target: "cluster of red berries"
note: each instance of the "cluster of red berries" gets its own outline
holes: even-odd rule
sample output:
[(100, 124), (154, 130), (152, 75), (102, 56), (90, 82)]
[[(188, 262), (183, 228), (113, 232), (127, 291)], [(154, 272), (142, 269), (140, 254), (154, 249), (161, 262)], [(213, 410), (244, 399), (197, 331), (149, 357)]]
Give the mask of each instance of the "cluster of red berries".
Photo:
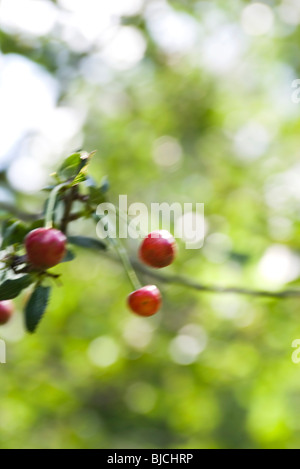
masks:
[[(67, 240), (66, 236), (60, 231), (55, 229), (39, 228), (29, 233), (25, 239), (25, 247), (28, 261), (36, 270), (44, 270), (53, 267), (61, 262), (65, 256)], [(151, 232), (143, 241), (140, 248), (139, 254), (140, 260), (149, 266), (156, 268), (162, 268), (171, 264), (175, 258), (176, 250), (176, 244), (174, 239), (169, 232), (164, 230)], [(162, 300), (159, 289), (154, 285), (148, 285), (131, 293), (128, 298), (128, 304), (131, 310), (137, 314), (143, 316), (150, 316), (156, 313), (160, 309)], [(6, 324), (10, 318), (13, 312), (13, 305), (11, 301), (2, 301), (0, 304), (0, 325)]]
[[(169, 232), (164, 230), (151, 232), (143, 241), (140, 248), (139, 253), (140, 260), (148, 266), (156, 268), (162, 268), (168, 266), (174, 261), (177, 249), (175, 240)], [(141, 316), (151, 316), (158, 312), (161, 306), (162, 300), (160, 290), (154, 285), (148, 285), (137, 290), (131, 293), (128, 298), (128, 305), (132, 311)]]

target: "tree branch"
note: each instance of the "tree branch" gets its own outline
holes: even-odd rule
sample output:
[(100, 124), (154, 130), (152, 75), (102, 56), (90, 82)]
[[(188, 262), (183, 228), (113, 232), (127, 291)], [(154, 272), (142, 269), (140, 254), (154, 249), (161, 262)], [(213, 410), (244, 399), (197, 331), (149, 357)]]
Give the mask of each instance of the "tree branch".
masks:
[(199, 291), (210, 293), (225, 294), (231, 294), (246, 295), (254, 297), (259, 297), (283, 299), (287, 298), (300, 297), (300, 290), (286, 290), (277, 292), (234, 287), (226, 287), (215, 285), (205, 285), (194, 281), (188, 278), (178, 275), (172, 275), (162, 274), (156, 271), (151, 270), (144, 266), (136, 260), (131, 260), (132, 264), (136, 270), (157, 280), (160, 282), (165, 283), (175, 284)]
[(76, 199), (77, 191), (77, 187), (73, 186), (65, 197), (65, 207), (63, 217), (61, 221), (61, 226), (60, 228), (62, 232), (66, 234), (67, 230), (68, 224), (71, 220), (70, 219), (71, 212), (74, 200)]
[(27, 222), (29, 222), (37, 220), (40, 218), (40, 214), (32, 214), (24, 212), (19, 210), (14, 206), (8, 203), (2, 202), (0, 202), (0, 210), (2, 210), (16, 217), (22, 221)]
[[(225, 287), (218, 285), (208, 285), (200, 283), (186, 277), (179, 275), (174, 275), (162, 274), (143, 265), (135, 259), (131, 259), (131, 263), (136, 270), (162, 283), (176, 284), (188, 288), (207, 293), (228, 294), (235, 294), (256, 297), (274, 298), (281, 299), (300, 297), (300, 290), (291, 290), (275, 291), (257, 290), (239, 287)], [(61, 225), (61, 231), (66, 232), (68, 223), (79, 218), (80, 214), (81, 213), (71, 214), (71, 211), (74, 200), (78, 199), (77, 189), (73, 186), (65, 201), (65, 209)], [(4, 210), (25, 222), (29, 222), (39, 219), (40, 215), (25, 213), (19, 210), (15, 207), (3, 202), (0, 202), (0, 209)], [(120, 260), (113, 255), (106, 254), (106, 256), (113, 260), (118, 262)]]

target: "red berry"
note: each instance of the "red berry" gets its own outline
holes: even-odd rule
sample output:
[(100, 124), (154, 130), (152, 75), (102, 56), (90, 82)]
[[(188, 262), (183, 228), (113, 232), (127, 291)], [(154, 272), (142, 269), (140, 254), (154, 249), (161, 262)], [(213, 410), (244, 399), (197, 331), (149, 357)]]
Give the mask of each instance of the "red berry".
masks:
[(167, 266), (171, 264), (174, 260), (176, 253), (177, 248), (175, 240), (169, 232), (165, 230), (159, 231), (154, 231), (147, 236), (143, 241), (140, 248), (139, 255), (140, 259), (146, 264), (152, 267), (157, 268), (162, 268)]
[(154, 315), (160, 309), (162, 301), (160, 292), (158, 288), (154, 285), (148, 285), (137, 290), (131, 293), (128, 298), (128, 305), (131, 310), (135, 313), (141, 316), (145, 316), (145, 317)]
[(54, 229), (40, 228), (30, 232), (25, 239), (25, 244), (28, 260), (36, 269), (47, 269), (60, 263), (64, 257), (66, 252), (66, 244), (67, 240), (65, 235), (61, 231)]
[(0, 304), (0, 325), (3, 325), (7, 323), (11, 317), (14, 309), (13, 304), (11, 301), (1, 301)]

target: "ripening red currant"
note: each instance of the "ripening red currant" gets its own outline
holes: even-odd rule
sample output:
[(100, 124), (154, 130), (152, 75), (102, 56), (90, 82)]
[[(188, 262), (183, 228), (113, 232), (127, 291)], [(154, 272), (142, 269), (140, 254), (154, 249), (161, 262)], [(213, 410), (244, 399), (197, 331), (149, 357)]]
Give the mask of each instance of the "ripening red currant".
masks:
[(158, 288), (154, 285), (148, 285), (137, 290), (131, 293), (128, 297), (128, 305), (131, 310), (138, 315), (146, 317), (151, 316), (158, 312), (161, 306), (162, 301), (160, 292)]
[(13, 304), (12, 302), (8, 300), (9, 301), (1, 301), (0, 304), (0, 325), (3, 325), (7, 323), (10, 319), (13, 313), (14, 309)]
[(60, 231), (55, 229), (39, 228), (32, 231), (25, 237), (25, 244), (28, 260), (32, 265), (34, 267), (38, 269), (47, 269), (60, 263), (64, 258), (66, 251), (66, 244), (67, 240), (65, 235)]
[(168, 231), (164, 230), (154, 231), (147, 236), (143, 241), (140, 248), (139, 255), (140, 259), (146, 264), (152, 267), (157, 268), (161, 268), (165, 267), (169, 265), (174, 261), (177, 249), (176, 243), (174, 238)]

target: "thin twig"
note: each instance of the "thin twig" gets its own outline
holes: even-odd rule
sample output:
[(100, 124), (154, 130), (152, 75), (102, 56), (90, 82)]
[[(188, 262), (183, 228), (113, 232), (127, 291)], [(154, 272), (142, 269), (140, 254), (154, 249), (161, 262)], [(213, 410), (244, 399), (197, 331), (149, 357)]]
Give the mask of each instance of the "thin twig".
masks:
[(34, 221), (39, 219), (41, 215), (39, 214), (33, 214), (24, 212), (19, 210), (14, 206), (8, 203), (2, 202), (0, 202), (0, 210), (2, 210), (14, 216), (22, 221), (27, 222), (29, 222)]
[[(261, 297), (279, 299), (293, 298), (300, 297), (300, 290), (292, 290), (274, 291), (258, 290), (239, 287), (225, 287), (217, 285), (208, 285), (200, 283), (186, 277), (179, 275), (174, 275), (162, 274), (154, 270), (149, 269), (135, 259), (130, 259), (132, 266), (138, 271), (160, 282), (165, 283), (174, 284), (199, 291), (208, 293), (225, 294), (232, 294), (245, 295), (255, 297)], [(61, 225), (61, 229), (64, 233), (67, 229), (68, 223), (78, 218), (79, 213), (72, 215), (71, 211), (74, 200), (78, 199), (76, 187), (71, 189), (69, 196), (66, 199), (65, 210)], [(0, 202), (0, 209), (4, 210), (24, 221), (32, 221), (39, 219), (40, 215), (29, 214), (20, 211), (13, 206), (2, 202)], [(116, 257), (106, 253), (106, 256), (118, 262), (121, 260)]]
[(86, 214), (86, 212), (84, 211), (79, 211), (81, 212), (77, 212), (69, 215), (68, 219), (68, 223), (75, 221), (76, 221), (81, 218), (83, 218)]
[(142, 286), (138, 278), (131, 262), (129, 258), (126, 250), (118, 238), (114, 239), (110, 239), (110, 240), (114, 247), (115, 248), (120, 260), (121, 261), (126, 272), (129, 280), (131, 283), (134, 289), (137, 290), (141, 288)]
[(61, 221), (61, 231), (66, 234), (69, 221), (70, 221), (70, 216), (74, 200), (75, 200), (78, 190), (77, 186), (73, 186), (68, 193), (65, 198), (65, 207), (63, 217)]
[[(257, 290), (239, 287), (225, 287), (217, 285), (206, 285), (192, 280), (186, 277), (179, 275), (161, 274), (160, 272), (148, 268), (142, 264), (135, 258), (130, 258), (130, 261), (135, 270), (162, 283), (170, 284), (174, 284), (206, 293), (227, 294), (235, 294), (248, 296), (283, 299), (296, 297), (300, 297), (300, 290), (285, 290), (277, 292), (275, 291), (271, 291)], [(120, 259), (111, 253), (103, 251), (101, 254), (113, 261), (120, 263)]]
[(275, 298), (280, 299), (296, 297), (300, 297), (300, 290), (286, 290), (277, 292), (235, 287), (226, 287), (214, 285), (207, 285), (196, 282), (188, 278), (178, 275), (172, 275), (162, 274), (155, 271), (151, 270), (144, 266), (136, 260), (131, 260), (132, 264), (136, 270), (153, 278), (163, 283), (175, 284), (199, 291), (210, 293), (247, 295), (249, 296), (258, 297)]

